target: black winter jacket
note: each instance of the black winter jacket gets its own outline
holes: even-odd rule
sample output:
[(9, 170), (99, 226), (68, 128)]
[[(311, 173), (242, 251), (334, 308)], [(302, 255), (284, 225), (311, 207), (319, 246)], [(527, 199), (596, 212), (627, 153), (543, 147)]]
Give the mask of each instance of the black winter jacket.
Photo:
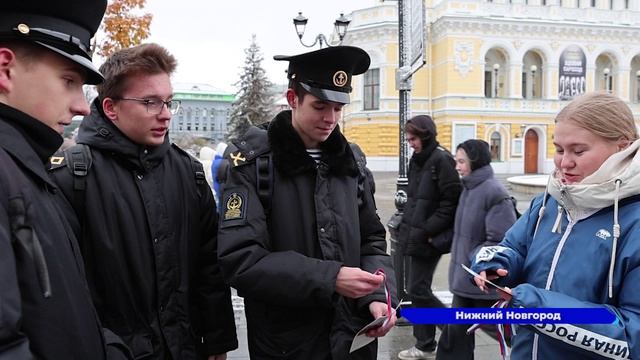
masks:
[(33, 118), (4, 104), (0, 104), (0, 209), (0, 359), (104, 359), (106, 355), (101, 327), (94, 309), (84, 275), (84, 270), (77, 243), (71, 228), (60, 207), (64, 205), (55, 199), (57, 188), (46, 172), (45, 163), (63, 141), (55, 131)]
[[(223, 189), (218, 249), (223, 273), (232, 286), (244, 297), (249, 335), (249, 351), (252, 359), (376, 359), (376, 342), (349, 355), (349, 348), (356, 331), (372, 320), (367, 304), (374, 300), (386, 302), (382, 287), (374, 294), (355, 300), (342, 297), (335, 292), (336, 277), (341, 266), (359, 267), (371, 273), (382, 267), (386, 272), (391, 291), (395, 295), (394, 274), (386, 251), (385, 230), (377, 215), (370, 183), (363, 180), (362, 203), (358, 205), (358, 184), (360, 173), (349, 144), (337, 128), (320, 147), (324, 151), (319, 165), (307, 154), (304, 144), (291, 124), (291, 111), (284, 111), (277, 115), (267, 130), (252, 127), (241, 140), (235, 143), (239, 150), (231, 153), (229, 159), (231, 165)], [(268, 218), (256, 190), (256, 157), (270, 154), (273, 158), (273, 179), (270, 212)]]
[(237, 341), (229, 287), (223, 283), (217, 260), (216, 249), (217, 218), (212, 193), (206, 182), (197, 185), (192, 159), (167, 141), (158, 147), (147, 147), (135, 144), (120, 132), (98, 109), (99, 104), (94, 103), (89, 116), (81, 123), (77, 142), (90, 145), (93, 162), (88, 174), (83, 204), (76, 199), (74, 204), (73, 175), (64, 163), (50, 170), (83, 221), (81, 248), (94, 301), (103, 324), (122, 337), (138, 359), (196, 359), (196, 346), (200, 345), (200, 353), (204, 355), (221, 354), (237, 348)]
[(432, 256), (440, 253), (434, 247), (429, 244), (429, 239), (439, 234), (446, 229), (453, 227), (456, 208), (461, 191), (460, 177), (455, 169), (455, 161), (447, 150), (439, 146), (437, 141), (433, 140), (424, 144), (421, 152), (412, 154), (409, 166), (407, 195), (408, 199), (405, 206), (399, 231), (400, 244), (406, 255), (419, 256)]

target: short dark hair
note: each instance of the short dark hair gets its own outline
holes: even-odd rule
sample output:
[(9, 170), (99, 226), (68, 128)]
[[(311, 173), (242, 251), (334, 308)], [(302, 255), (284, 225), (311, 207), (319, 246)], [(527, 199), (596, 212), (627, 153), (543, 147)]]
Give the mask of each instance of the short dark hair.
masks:
[(166, 73), (170, 75), (175, 71), (177, 65), (177, 61), (173, 55), (168, 52), (165, 48), (157, 44), (151, 43), (136, 46), (131, 48), (123, 49), (110, 56), (100, 68), (100, 72), (104, 75), (105, 81), (97, 86), (99, 97), (101, 101), (108, 97), (114, 98), (122, 95), (125, 87), (127, 78), (137, 74), (147, 74), (151, 75), (155, 74)]
[(299, 103), (302, 104), (305, 96), (309, 93), (301, 86), (299, 82), (293, 79), (292, 78), (289, 82), (288, 87), (294, 91), (299, 100)]
[(405, 124), (405, 132), (416, 136), (421, 139), (427, 138), (430, 134), (430, 133), (427, 129), (421, 128), (420, 128), (415, 124), (411, 122), (409, 122)]
[(24, 61), (27, 63), (31, 63), (38, 60), (42, 58), (46, 52), (51, 50), (47, 49), (30, 41), (10, 39), (0, 41), (0, 48), (7, 48), (12, 50), (20, 60)]

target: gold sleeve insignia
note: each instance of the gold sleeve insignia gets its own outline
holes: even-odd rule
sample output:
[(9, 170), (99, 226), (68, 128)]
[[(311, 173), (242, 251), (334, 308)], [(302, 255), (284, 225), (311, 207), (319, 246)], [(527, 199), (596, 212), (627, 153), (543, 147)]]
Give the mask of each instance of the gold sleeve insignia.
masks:
[(224, 220), (240, 219), (244, 217), (243, 210), (244, 200), (242, 196), (238, 193), (234, 193), (230, 194), (226, 201), (226, 210), (224, 214)]

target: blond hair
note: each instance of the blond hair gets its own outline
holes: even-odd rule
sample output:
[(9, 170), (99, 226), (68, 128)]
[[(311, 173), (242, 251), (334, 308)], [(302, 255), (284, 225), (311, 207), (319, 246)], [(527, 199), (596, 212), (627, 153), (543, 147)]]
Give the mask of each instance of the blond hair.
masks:
[(562, 109), (557, 115), (555, 119), (555, 123), (568, 120), (596, 135), (611, 141), (616, 141), (620, 139), (625, 139), (632, 142), (638, 139), (638, 133), (632, 112), (626, 103), (616, 96), (607, 92), (600, 91), (596, 92), (589, 92), (577, 97)]

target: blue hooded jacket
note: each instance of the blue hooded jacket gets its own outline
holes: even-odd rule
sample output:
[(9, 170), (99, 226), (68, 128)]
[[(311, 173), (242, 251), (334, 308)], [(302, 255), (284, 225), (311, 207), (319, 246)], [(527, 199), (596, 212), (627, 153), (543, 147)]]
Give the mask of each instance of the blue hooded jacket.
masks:
[(477, 272), (495, 270), (501, 268), (509, 270), (507, 276), (498, 281), (503, 285), (513, 287), (511, 306), (519, 308), (608, 308), (618, 318), (613, 324), (548, 324), (519, 326), (512, 345), (511, 359), (640, 359), (640, 196), (639, 145), (637, 141), (626, 150), (612, 156), (592, 175), (576, 185), (561, 185), (552, 177), (548, 189), (550, 196), (546, 193), (534, 199), (531, 207), (506, 234), (504, 240), (496, 246), (482, 247), (471, 259), (472, 269)]

